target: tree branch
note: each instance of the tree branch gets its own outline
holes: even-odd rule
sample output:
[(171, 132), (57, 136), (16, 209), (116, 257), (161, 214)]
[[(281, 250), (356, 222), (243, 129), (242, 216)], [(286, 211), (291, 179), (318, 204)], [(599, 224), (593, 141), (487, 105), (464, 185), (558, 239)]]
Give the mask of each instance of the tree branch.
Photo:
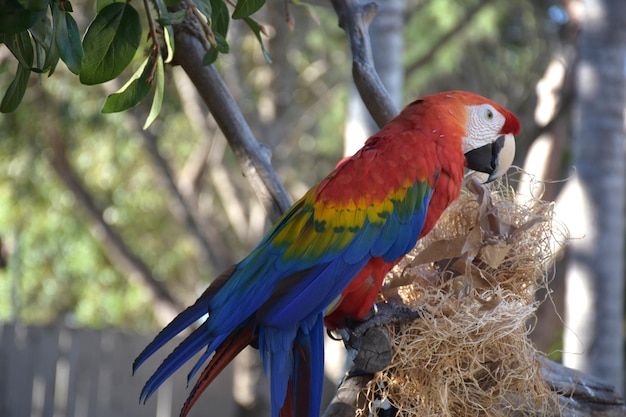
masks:
[(354, 0), (331, 0), (339, 20), (339, 26), (344, 29), (347, 35), (353, 60), (352, 75), (357, 88), (365, 105), (377, 124), (381, 127), (397, 115), (399, 111), (393, 102), (375, 70), (368, 30), (368, 26), (376, 14), (377, 7), (375, 3), (362, 4)]
[(250, 128), (222, 79), (214, 67), (204, 65), (202, 61), (206, 51), (204, 44), (184, 25), (191, 23), (187, 21), (176, 27), (175, 41), (176, 55), (176, 63), (180, 64), (195, 85), (230, 145), (239, 161), (244, 174), (250, 182), (255, 192), (268, 212), (268, 216), (274, 221), (286, 210), (291, 206), (291, 201), (286, 191), (272, 168), (268, 152), (255, 138)]

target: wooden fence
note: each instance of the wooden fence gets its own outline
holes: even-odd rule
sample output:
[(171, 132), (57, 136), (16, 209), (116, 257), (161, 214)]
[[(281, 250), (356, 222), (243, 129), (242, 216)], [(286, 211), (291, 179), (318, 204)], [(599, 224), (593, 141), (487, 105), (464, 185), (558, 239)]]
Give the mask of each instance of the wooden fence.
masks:
[[(55, 326), (49, 327), (0, 324), (0, 417), (177, 417), (188, 392), (185, 372), (178, 372), (160, 388), (158, 392), (144, 405), (138, 403), (139, 393), (146, 379), (164, 357), (165, 352), (144, 365), (135, 376), (131, 376), (131, 365), (134, 358), (152, 337), (133, 335), (114, 330), (73, 329)], [(232, 396), (232, 371), (228, 368), (205, 393), (192, 410), (190, 417), (214, 415), (233, 416), (236, 410)]]

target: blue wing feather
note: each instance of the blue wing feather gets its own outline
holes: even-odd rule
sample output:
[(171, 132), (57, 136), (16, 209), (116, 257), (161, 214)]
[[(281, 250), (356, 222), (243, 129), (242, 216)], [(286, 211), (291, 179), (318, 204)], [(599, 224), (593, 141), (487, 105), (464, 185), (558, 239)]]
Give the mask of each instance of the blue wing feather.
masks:
[(340, 254), (343, 261), (349, 264), (354, 264), (362, 261), (364, 254), (369, 254), (372, 247), (380, 235), (380, 231), (382, 226), (381, 224), (371, 224), (367, 218), (362, 227), (355, 236), (353, 240), (347, 248)]
[(319, 266), (314, 268), (285, 294), (262, 307), (257, 314), (259, 324), (272, 327), (286, 327), (295, 321), (299, 322), (304, 320), (312, 314), (310, 312), (323, 311), (349, 283), (355, 274), (362, 269), (369, 259), (364, 256), (359, 263), (347, 264), (339, 258), (328, 264)]
[(396, 244), (397, 239), (400, 227), (400, 222), (396, 212), (394, 209), (389, 215), (381, 229), (379, 234), (370, 251), (371, 257), (378, 257), (383, 256), (389, 252)]
[(406, 198), (401, 201), (394, 202), (394, 214), (393, 219), (398, 227), (393, 229), (393, 235), (387, 234), (384, 238), (391, 239), (393, 243), (386, 252), (380, 255), (387, 262), (393, 262), (410, 251), (415, 245), (425, 222), (429, 202), (433, 192), (427, 184), (418, 182), (407, 190)]

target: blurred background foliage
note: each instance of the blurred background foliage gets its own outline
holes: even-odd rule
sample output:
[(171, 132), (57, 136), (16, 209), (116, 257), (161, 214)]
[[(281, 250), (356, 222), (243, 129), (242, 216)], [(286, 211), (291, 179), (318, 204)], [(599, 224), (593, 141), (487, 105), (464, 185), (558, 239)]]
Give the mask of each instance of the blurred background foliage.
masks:
[[(83, 86), (61, 63), (53, 77), (32, 77), (24, 101), (15, 112), (0, 115), (0, 235), (4, 267), (0, 271), (0, 294), (11, 295), (0, 297), (0, 320), (18, 320), (25, 323), (63, 322), (76, 325), (102, 327), (111, 326), (144, 331), (157, 328), (151, 297), (121, 260), (113, 255), (98, 225), (85, 209), (85, 201), (70, 191), (51, 162), (60, 150), (92, 203), (133, 254), (183, 303), (191, 302), (219, 271), (242, 257), (257, 243), (267, 226), (264, 212), (214, 123), (204, 117), (204, 107), (181, 69), (167, 65), (165, 102), (160, 116), (147, 132), (140, 130), (149, 108), (142, 106), (125, 113), (105, 115), (99, 112), (106, 96), (120, 87), (113, 82), (100, 86)], [(255, 17), (263, 23), (268, 34), (266, 41), (273, 63), (266, 63), (253, 35), (233, 21), (230, 33), (231, 54), (221, 57), (217, 65), (258, 139), (272, 150), (274, 168), (294, 199), (329, 172), (341, 156), (351, 73), (349, 49), (330, 4), (318, 0), (310, 7), (291, 5), (296, 27), (290, 31), (285, 20), (283, 2), (269, 2)], [(404, 103), (424, 94), (450, 89), (473, 90), (502, 103), (520, 115), (524, 129), (520, 137), (517, 163), (521, 165), (534, 123), (535, 87), (555, 53), (561, 46), (568, 18), (560, 2), (548, 0), (407, 0), (405, 18), (405, 76)], [(193, 203), (212, 249), (208, 257), (186, 224), (168, 182), (167, 172), (185, 198)], [(4, 91), (12, 79), (16, 62), (4, 47), (0, 47), (0, 89)], [(81, 33), (94, 13), (93, 2), (78, 0), (73, 5)], [(139, 52), (132, 69), (136, 69), (144, 56)]]

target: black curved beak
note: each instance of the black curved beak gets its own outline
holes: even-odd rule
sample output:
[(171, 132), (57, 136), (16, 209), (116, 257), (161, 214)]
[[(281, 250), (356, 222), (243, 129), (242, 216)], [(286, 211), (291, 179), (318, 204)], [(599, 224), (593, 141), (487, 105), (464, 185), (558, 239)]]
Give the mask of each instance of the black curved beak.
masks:
[(464, 154), (467, 162), (467, 167), (473, 170), (490, 174), (486, 182), (492, 181), (502, 176), (511, 167), (515, 153), (515, 142), (513, 134), (507, 134), (499, 137), (494, 141), (484, 146), (471, 150)]

